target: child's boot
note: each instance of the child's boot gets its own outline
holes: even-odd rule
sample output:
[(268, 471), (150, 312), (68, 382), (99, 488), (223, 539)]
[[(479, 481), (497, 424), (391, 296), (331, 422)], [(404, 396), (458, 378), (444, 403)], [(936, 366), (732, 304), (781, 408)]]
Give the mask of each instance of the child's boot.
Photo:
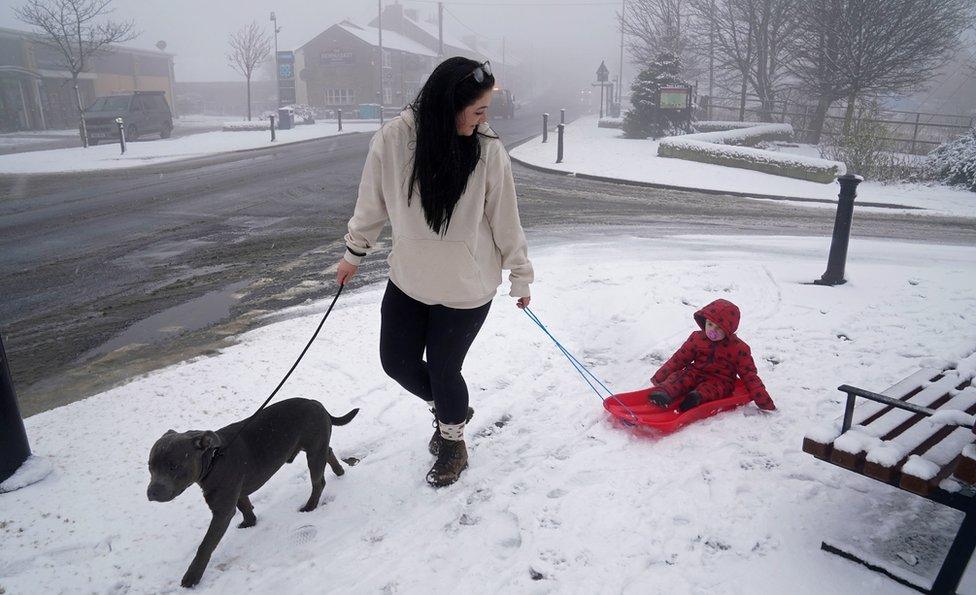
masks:
[(665, 390), (658, 388), (652, 390), (649, 395), (648, 401), (652, 404), (662, 408), (669, 408), (673, 400)]
[(696, 390), (691, 390), (685, 397), (679, 405), (677, 409), (681, 412), (687, 411), (701, 403), (702, 399), (700, 393)]

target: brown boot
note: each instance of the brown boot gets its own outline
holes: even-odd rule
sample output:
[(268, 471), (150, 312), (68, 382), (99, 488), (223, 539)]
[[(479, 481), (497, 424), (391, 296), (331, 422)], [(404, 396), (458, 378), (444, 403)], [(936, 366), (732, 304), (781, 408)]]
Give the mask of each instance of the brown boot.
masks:
[[(434, 416), (433, 424), (434, 428), (434, 432), (428, 444), (429, 451), (433, 456), (438, 456), (443, 439), (440, 433), (434, 409), (432, 407), (431, 412)], [(474, 412), (473, 407), (468, 407), (465, 423), (471, 422)]]
[(468, 460), (466, 446), (463, 440), (456, 441), (444, 439), (441, 444), (437, 459), (425, 478), (432, 487), (442, 487), (450, 485), (457, 481), (461, 473), (467, 466)]

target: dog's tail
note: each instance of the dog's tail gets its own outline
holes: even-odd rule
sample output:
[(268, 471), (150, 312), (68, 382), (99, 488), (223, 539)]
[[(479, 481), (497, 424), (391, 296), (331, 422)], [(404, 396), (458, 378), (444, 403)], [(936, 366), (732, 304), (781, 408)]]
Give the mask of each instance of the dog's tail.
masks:
[(346, 414), (342, 416), (337, 418), (329, 415), (332, 425), (336, 426), (340, 426), (348, 424), (359, 412), (359, 408), (355, 408)]

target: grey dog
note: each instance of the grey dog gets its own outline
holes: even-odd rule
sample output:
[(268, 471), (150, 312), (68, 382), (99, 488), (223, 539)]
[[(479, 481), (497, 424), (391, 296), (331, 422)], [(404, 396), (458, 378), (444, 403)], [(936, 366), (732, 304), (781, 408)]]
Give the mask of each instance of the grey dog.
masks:
[(327, 463), (338, 477), (345, 473), (329, 445), (332, 427), (348, 424), (360, 410), (354, 409), (340, 418), (332, 417), (318, 400), (292, 398), (270, 405), (247, 420), (239, 421), (215, 431), (191, 431), (179, 433), (169, 429), (152, 447), (149, 458), (150, 482), (147, 492), (149, 501), (170, 502), (194, 483), (199, 484), (213, 516), (207, 532), (181, 582), (182, 587), (191, 587), (199, 582), (214, 550), (227, 529), (238, 508), (243, 514), (242, 528), (254, 526), (257, 520), (249, 496), (267, 482), (283, 464), (292, 462), (300, 451), (305, 451), (311, 477), (312, 490), (310, 498), (299, 511), (308, 512), (316, 508), (325, 485), (324, 472)]

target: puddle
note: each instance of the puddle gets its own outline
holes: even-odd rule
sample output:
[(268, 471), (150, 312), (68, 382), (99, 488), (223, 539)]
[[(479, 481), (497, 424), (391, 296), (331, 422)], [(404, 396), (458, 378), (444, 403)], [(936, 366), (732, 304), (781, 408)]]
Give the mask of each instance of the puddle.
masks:
[(120, 334), (85, 354), (82, 359), (100, 356), (121, 349), (138, 345), (150, 344), (177, 336), (182, 333), (195, 331), (208, 326), (229, 316), (231, 306), (239, 301), (234, 294), (249, 284), (248, 280), (229, 285), (220, 290), (208, 293), (184, 303), (165, 310), (133, 324)]
[(192, 240), (186, 240), (159, 242), (128, 254), (119, 259), (123, 262), (134, 262), (138, 264), (149, 264), (169, 261), (182, 254), (192, 250), (205, 248), (215, 243), (207, 240), (190, 239)]

